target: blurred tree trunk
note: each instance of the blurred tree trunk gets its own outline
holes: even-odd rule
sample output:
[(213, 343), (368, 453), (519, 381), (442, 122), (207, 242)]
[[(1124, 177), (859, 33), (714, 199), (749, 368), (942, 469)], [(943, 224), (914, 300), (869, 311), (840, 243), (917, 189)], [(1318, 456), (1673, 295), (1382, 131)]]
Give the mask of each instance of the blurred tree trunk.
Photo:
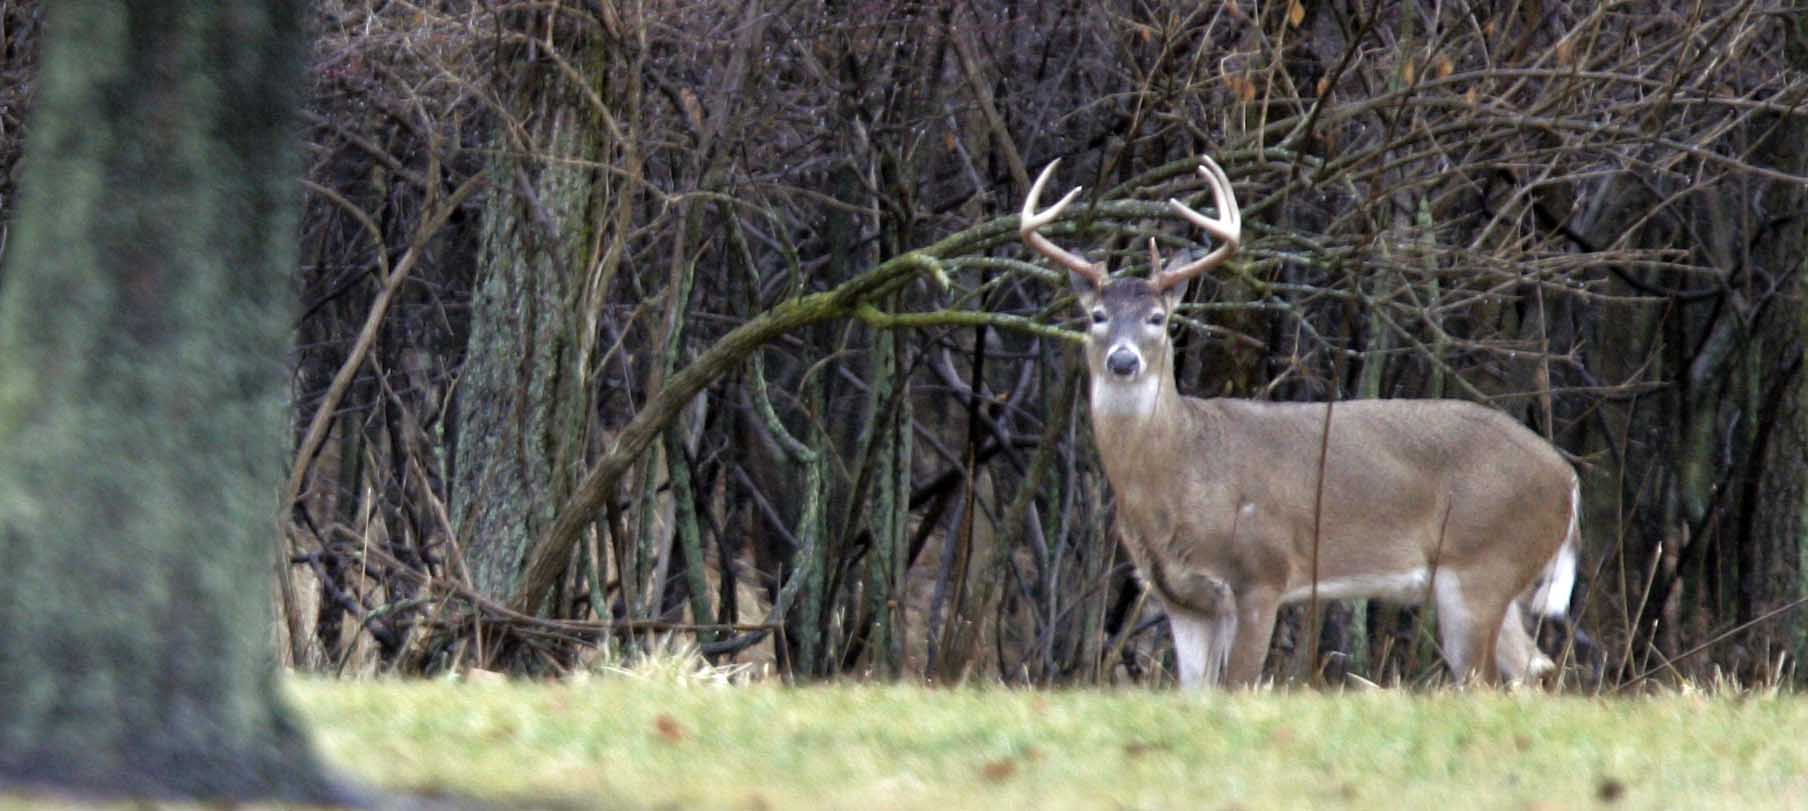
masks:
[(0, 571), (0, 787), (46, 786), (135, 795), (333, 801), (337, 795), (276, 693), (271, 635), (271, 529), (283, 447), (283, 365), (297, 214), (295, 126), (305, 43), (300, 2), (143, 4), (104, 0), (66, 0), (55, 4), (24, 186), (28, 189), (0, 303)]
[[(1742, 486), (1745, 494), (1738, 593), (1743, 596), (1733, 619), (1740, 623), (1753, 622), (1803, 596), (1803, 548), (1808, 531), (1808, 386), (1803, 377), (1803, 344), (1808, 335), (1808, 307), (1804, 307), (1803, 257), (1808, 248), (1808, 223), (1800, 213), (1808, 197), (1797, 184), (1766, 183), (1756, 206), (1740, 206), (1749, 236), (1746, 281), (1752, 285), (1777, 285), (1781, 292), (1756, 320), (1754, 340), (1740, 372), (1745, 382), (1742, 429), (1751, 436), (1752, 453), (1745, 454)], [(1755, 128), (1762, 136), (1760, 156), (1778, 170), (1799, 175), (1808, 170), (1808, 123), (1800, 116), (1762, 117)], [(1808, 650), (1799, 615), (1774, 618), (1760, 628), (1746, 650), (1758, 672), (1745, 674), (1768, 680), (1781, 652), (1798, 661)], [(1796, 70), (1808, 70), (1808, 16), (1798, 14), (1788, 36), (1787, 63)], [(1748, 288), (1741, 297), (1749, 301), (1757, 296)]]
[(472, 327), (456, 405), (459, 430), (452, 503), (472, 580), (482, 592), (505, 602), (513, 597), (518, 575), (533, 540), (544, 535), (574, 483), (576, 467), (583, 459), (590, 402), (578, 304), (593, 241), (591, 203), (607, 187), (592, 170), (604, 129), (584, 114), (577, 87), (543, 62), (515, 71), (516, 82), (499, 89), (509, 110), (497, 129), (496, 156), (490, 168), (494, 186), (485, 208), (479, 263), (487, 275), (478, 284), (472, 307)]

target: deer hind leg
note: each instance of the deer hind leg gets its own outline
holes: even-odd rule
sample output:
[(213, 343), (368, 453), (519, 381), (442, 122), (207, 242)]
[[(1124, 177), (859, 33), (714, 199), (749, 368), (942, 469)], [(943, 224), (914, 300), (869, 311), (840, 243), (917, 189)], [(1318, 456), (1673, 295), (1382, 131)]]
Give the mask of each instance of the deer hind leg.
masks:
[(1486, 588), (1473, 588), (1481, 584), (1466, 583), (1450, 570), (1436, 573), (1434, 592), (1439, 630), (1444, 656), (1453, 675), (1460, 684), (1476, 676), (1484, 683), (1498, 683), (1497, 644), (1508, 602), (1495, 600)]
[(1500, 629), (1496, 650), (1496, 663), (1503, 680), (1510, 684), (1528, 683), (1536, 681), (1555, 670), (1554, 662), (1539, 649), (1533, 637), (1527, 632), (1518, 600), (1508, 604)]

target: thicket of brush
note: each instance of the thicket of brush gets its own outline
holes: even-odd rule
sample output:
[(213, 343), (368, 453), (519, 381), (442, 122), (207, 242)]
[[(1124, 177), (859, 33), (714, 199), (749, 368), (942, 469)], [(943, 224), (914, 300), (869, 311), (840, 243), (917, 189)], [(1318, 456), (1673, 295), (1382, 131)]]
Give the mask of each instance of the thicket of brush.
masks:
[[(717, 661), (757, 661), (796, 676), (886, 675), (1046, 684), (1139, 680), (1164, 672), (1165, 634), (1111, 535), (1111, 494), (1091, 450), (1062, 277), (1028, 261), (1011, 226), (1032, 174), (1057, 157), (1096, 215), (1055, 231), (1068, 244), (1133, 270), (1148, 234), (1182, 250), (1196, 240), (1155, 202), (1201, 191), (1188, 173), (1200, 153), (1222, 163), (1243, 202), (1247, 247), (1228, 269), (1190, 290), (1179, 335), (1182, 389), (1281, 400), (1423, 396), (1480, 400), (1526, 421), (1572, 455), (1584, 475), (1586, 547), (1576, 610), (1587, 633), (1567, 683), (1620, 686), (1646, 678), (1795, 679), (1808, 484), (1801, 281), (1808, 78), (1802, 13), (1785, 3), (732, 3), (329, 0), (317, 4), (294, 372), (295, 458), (284, 510), (283, 642), (287, 661), (308, 671), (569, 670), (605, 650), (676, 631)], [(1276, 678), (1352, 673), (1379, 684), (1432, 678), (1438, 663), (1415, 612), (1341, 605), (1324, 622), (1320, 662), (1305, 663), (1297, 613), (1277, 636)], [(25, 1), (1, 13), (0, 161), (15, 162), (40, 9)], [(0, 173), (0, 207), (12, 203), (11, 171)]]

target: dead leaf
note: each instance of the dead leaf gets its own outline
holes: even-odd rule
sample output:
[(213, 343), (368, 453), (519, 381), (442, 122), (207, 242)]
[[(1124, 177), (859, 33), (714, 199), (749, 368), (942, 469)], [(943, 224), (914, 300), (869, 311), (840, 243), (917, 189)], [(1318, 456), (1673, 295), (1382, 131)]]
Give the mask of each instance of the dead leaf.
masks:
[(1305, 10), (1300, 0), (1294, 0), (1290, 4), (1287, 14), (1287, 20), (1292, 27), (1297, 28), (1303, 23), (1305, 16)]
[(1437, 76), (1441, 79), (1448, 78), (1454, 71), (1454, 65), (1453, 61), (1448, 55), (1440, 54), (1437, 61)]
[(1006, 759), (989, 762), (982, 768), (982, 777), (989, 782), (1001, 782), (1012, 777), (1017, 770), (1017, 765), (1014, 761)]
[(685, 731), (677, 721), (667, 714), (659, 714), (655, 720), (655, 727), (660, 737), (670, 743), (676, 743), (682, 741), (685, 736)]
[(1125, 755), (1134, 758), (1150, 752), (1165, 750), (1170, 748), (1169, 744), (1163, 743), (1153, 743), (1142, 741), (1133, 741), (1124, 745)]
[(1238, 92), (1239, 98), (1242, 102), (1247, 103), (1251, 102), (1255, 99), (1257, 92), (1257, 88), (1254, 81), (1246, 78), (1239, 78)]
[(700, 131), (703, 127), (703, 113), (699, 99), (696, 93), (688, 88), (684, 88), (680, 95), (682, 105), (693, 127)]

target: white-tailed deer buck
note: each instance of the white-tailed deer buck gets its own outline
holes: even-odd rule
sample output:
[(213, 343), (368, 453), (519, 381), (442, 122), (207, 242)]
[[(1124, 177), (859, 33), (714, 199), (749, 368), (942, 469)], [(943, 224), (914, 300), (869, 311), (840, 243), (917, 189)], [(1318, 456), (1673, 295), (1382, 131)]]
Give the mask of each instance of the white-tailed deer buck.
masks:
[(1456, 678), (1529, 680), (1554, 667), (1525, 630), (1520, 607), (1548, 616), (1564, 615), (1574, 586), (1580, 489), (1573, 469), (1548, 442), (1502, 413), (1468, 402), (1441, 400), (1360, 400), (1330, 405), (1191, 398), (1177, 392), (1168, 323), (1190, 279), (1226, 261), (1240, 245), (1240, 215), (1227, 176), (1207, 157), (1199, 169), (1212, 191), (1219, 216), (1211, 219), (1172, 199), (1169, 206), (1218, 242), (1210, 254), (1163, 268), (1151, 240), (1152, 278), (1108, 278), (1103, 266), (1056, 246), (1038, 232), (1075, 198), (1078, 188), (1040, 214), (1037, 200), (1055, 165), (1045, 169), (1027, 193), (1019, 233), (1030, 247), (1068, 270), (1089, 328), (1086, 341), (1093, 434), (1116, 498), (1118, 523), (1144, 581), (1166, 606), (1183, 684), (1253, 684), (1260, 676), (1279, 606), (1297, 601), (1369, 598), (1435, 606), (1443, 656)]

